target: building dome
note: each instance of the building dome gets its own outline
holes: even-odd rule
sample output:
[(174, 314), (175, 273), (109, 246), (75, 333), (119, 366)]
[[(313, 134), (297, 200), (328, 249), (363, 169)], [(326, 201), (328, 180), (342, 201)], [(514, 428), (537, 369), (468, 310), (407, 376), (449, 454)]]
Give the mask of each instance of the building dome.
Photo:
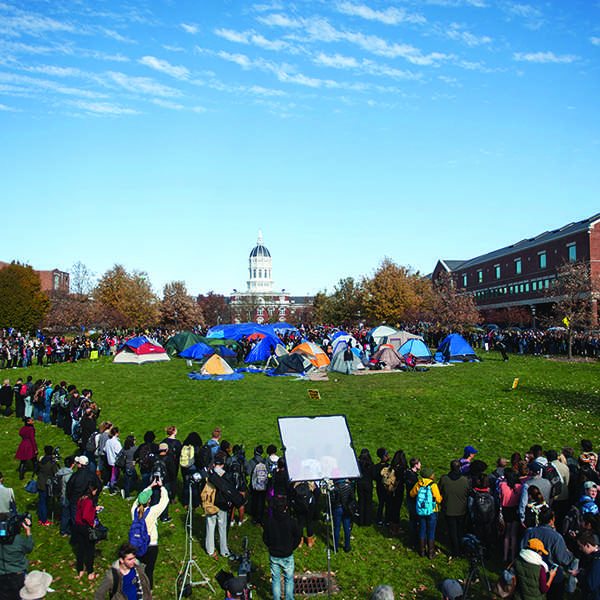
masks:
[(249, 257), (249, 267), (248, 292), (256, 294), (271, 293), (273, 288), (272, 273), (272, 259), (269, 250), (263, 245), (261, 232), (259, 232), (257, 245), (251, 251)]
[(259, 242), (259, 244), (252, 249), (249, 258), (267, 257), (271, 257), (269, 250), (261, 243), (263, 242)]

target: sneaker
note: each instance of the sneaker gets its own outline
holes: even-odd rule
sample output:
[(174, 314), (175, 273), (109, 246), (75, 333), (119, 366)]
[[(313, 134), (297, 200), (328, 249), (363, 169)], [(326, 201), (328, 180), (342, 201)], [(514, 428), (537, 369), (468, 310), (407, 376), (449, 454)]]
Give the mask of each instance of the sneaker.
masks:
[(116, 495), (119, 492), (115, 489), (110, 489), (109, 494), (112, 496)]
[(125, 498), (125, 500), (130, 501), (134, 500), (134, 497), (133, 496), (129, 496)]
[(221, 554), (222, 557), (227, 558), (231, 556), (231, 552), (229, 550), (225, 553)]
[(235, 521), (231, 521), (230, 523), (230, 527), (234, 527), (235, 523)]
[(48, 521), (43, 522), (39, 521), (39, 524), (43, 526), (51, 526), (52, 524), (51, 522), (47, 520)]
[(170, 517), (162, 518), (159, 520), (163, 523), (167, 523), (172, 521), (172, 517), (168, 516)]
[(120, 492), (123, 499), (125, 499), (125, 490), (123, 489), (121, 489)]

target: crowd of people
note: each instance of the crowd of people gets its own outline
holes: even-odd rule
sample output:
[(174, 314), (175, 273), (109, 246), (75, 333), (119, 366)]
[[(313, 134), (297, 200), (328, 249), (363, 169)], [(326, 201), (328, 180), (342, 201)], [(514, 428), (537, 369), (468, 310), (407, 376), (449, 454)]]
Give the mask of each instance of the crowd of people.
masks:
[[(467, 533), (479, 542), (482, 555), (500, 557), (516, 574), (518, 597), (524, 600), (562, 600), (566, 587), (578, 582), (587, 600), (600, 598), (600, 534), (598, 457), (590, 440), (581, 440), (578, 452), (571, 447), (547, 450), (535, 443), (525, 452), (497, 458), (490, 467), (471, 444), (465, 447), (463, 455), (451, 460), (448, 473), (439, 476), (423, 459), (378, 447), (374, 455), (365, 447), (356, 458), (361, 473), (357, 479), (337, 478), (324, 487), (309, 481), (290, 481), (285, 460), (274, 443), (256, 446), (248, 458), (241, 440), (234, 444), (223, 438), (221, 428), (215, 427), (206, 443), (196, 430), (179, 439), (176, 425), (167, 426), (161, 441), (153, 430), (144, 432), (142, 441), (132, 434), (121, 440), (119, 427), (110, 420), (102, 420), (90, 389), (28, 377), (12, 386), (6, 381), (0, 390), (0, 403), (11, 408), (14, 402), (16, 417), (23, 420), (16, 457), (20, 479), (31, 469), (38, 495), (37, 521), (40, 526), (49, 526), (49, 503), (56, 497), (61, 507), (59, 534), (69, 538), (75, 550), (77, 577), (94, 581), (94, 545), (102, 536), (98, 501), (102, 492), (123, 496), (133, 524), (143, 522), (148, 538), (142, 547), (123, 546), (111, 573), (106, 575), (95, 597), (103, 598), (112, 585), (131, 587), (129, 570), (135, 570), (138, 597), (148, 597), (154, 585), (154, 569), (158, 558), (160, 524), (172, 521), (168, 511), (177, 502), (191, 511), (201, 508), (206, 516), (205, 552), (217, 558), (216, 536), (219, 535), (218, 554), (229, 557), (228, 532), (249, 520), (263, 528), (263, 539), (269, 551), (274, 597), (279, 598), (279, 573), (283, 573), (285, 599), (292, 598), (293, 552), (299, 546), (314, 547), (318, 542), (315, 524), (322, 512), (330, 513), (334, 551), (352, 552), (352, 540), (361, 541), (353, 526), (389, 528), (389, 536), (405, 538), (400, 524), (404, 506), (408, 519), (408, 544), (419, 555), (434, 561), (441, 553), (455, 558), (475, 551), (464, 543)], [(78, 452), (61, 460), (54, 446), (44, 445), (39, 453), (35, 427), (42, 422), (59, 428), (78, 445)], [(0, 481), (0, 513), (16, 513), (14, 495), (6, 492)], [(26, 534), (18, 552), (29, 553), (30, 523), (22, 523)], [(22, 578), (11, 586), (26, 585)]]

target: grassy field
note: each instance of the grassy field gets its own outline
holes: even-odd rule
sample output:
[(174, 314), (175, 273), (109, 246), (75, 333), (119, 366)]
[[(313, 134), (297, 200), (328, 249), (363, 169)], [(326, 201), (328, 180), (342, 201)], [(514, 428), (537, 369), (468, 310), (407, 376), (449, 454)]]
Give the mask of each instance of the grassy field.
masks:
[[(408, 457), (417, 456), (439, 476), (448, 471), (449, 460), (461, 456), (463, 447), (469, 443), (479, 449), (479, 457), (493, 467), (496, 458), (527, 450), (533, 442), (556, 450), (567, 444), (578, 448), (580, 438), (590, 438), (598, 447), (600, 364), (592, 362), (571, 363), (548, 360), (541, 357), (512, 357), (506, 364), (493, 352), (480, 363), (430, 369), (427, 373), (381, 373), (358, 376), (329, 375), (329, 381), (311, 382), (249, 374), (240, 382), (191, 381), (186, 375), (190, 369), (183, 360), (137, 366), (113, 365), (108, 359), (5, 372), (13, 384), (19, 374), (49, 378), (91, 388), (105, 418), (109, 418), (121, 428), (121, 440), (131, 431), (141, 440), (145, 431), (152, 428), (161, 440), (166, 426), (176, 424), (180, 440), (195, 429), (205, 441), (217, 424), (223, 429), (223, 438), (234, 444), (243, 442), (250, 454), (254, 445), (274, 443), (280, 447), (276, 417), (335, 414), (346, 414), (357, 452), (365, 446), (373, 454), (381, 444), (392, 452), (402, 448)], [(353, 528), (353, 552), (332, 556), (332, 568), (339, 586), (339, 599), (366, 599), (377, 584), (392, 584), (399, 598), (438, 598), (434, 585), (447, 577), (463, 579), (469, 566), (462, 560), (449, 562), (442, 552), (433, 560), (420, 558), (405, 546), (405, 537), (391, 538), (387, 530), (376, 528)], [(58, 528), (40, 528), (35, 517), (35, 548), (30, 557), (30, 567), (46, 570), (55, 577), (53, 599), (92, 597), (95, 586), (74, 579), (74, 555), (66, 539), (58, 536)], [(185, 551), (184, 512), (178, 504), (171, 524), (159, 524), (159, 557), (155, 575), (154, 598), (165, 599), (175, 596), (175, 581)], [(114, 559), (116, 549), (126, 538), (130, 521), (128, 503), (119, 497), (102, 494), (100, 502), (106, 507), (101, 520), (110, 528), (109, 539), (99, 544), (96, 571), (103, 573)], [(0, 466), (6, 486), (15, 488), (19, 510), (36, 512), (37, 496), (28, 495), (17, 477), (15, 456), (20, 422), (13, 418), (2, 420)], [(261, 530), (249, 522), (232, 530), (228, 541), (233, 552), (240, 552), (243, 535), (248, 535), (257, 571), (254, 577), (257, 598), (270, 598), (268, 555), (261, 541)], [(325, 527), (317, 525), (318, 542), (312, 550), (304, 547), (295, 552), (297, 573), (326, 571)], [(226, 559), (212, 560), (203, 552), (204, 520), (201, 509), (194, 515), (194, 556), (204, 573), (211, 578), (222, 568), (235, 568)], [(38, 446), (60, 444), (62, 457), (75, 451), (75, 446), (53, 426), (36, 424)], [(207, 587), (194, 588), (194, 597), (223, 598), (222, 590), (213, 595)], [(446, 548), (442, 522), (438, 526), (439, 548)], [(490, 560), (487, 569), (498, 574), (501, 564)], [(322, 399), (310, 400), (308, 389), (317, 389)], [(407, 530), (406, 515), (403, 508), (401, 528)], [(519, 377), (518, 388), (511, 390), (513, 379)], [(482, 588), (475, 586), (474, 596), (482, 596)]]

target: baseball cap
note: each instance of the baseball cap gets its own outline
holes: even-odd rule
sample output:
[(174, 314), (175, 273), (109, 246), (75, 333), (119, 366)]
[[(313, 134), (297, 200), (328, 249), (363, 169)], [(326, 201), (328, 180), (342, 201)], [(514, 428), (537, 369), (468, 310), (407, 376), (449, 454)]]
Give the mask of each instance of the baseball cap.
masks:
[(542, 470), (542, 465), (536, 461), (534, 462), (529, 464), (529, 471), (536, 474), (541, 472)]
[(527, 548), (548, 555), (548, 553), (546, 550), (542, 541), (536, 538), (531, 538), (527, 543)]
[(75, 462), (81, 465), (85, 466), (89, 465), (89, 460), (85, 455), (81, 455), (81, 456), (76, 457)]
[(142, 490), (144, 491), (140, 492), (137, 499), (139, 504), (146, 504), (151, 499), (152, 493), (150, 490)]
[(169, 447), (167, 443), (161, 443), (159, 446), (159, 451), (163, 451), (167, 450), (168, 452), (169, 448)]
[(584, 483), (583, 488), (586, 490), (592, 488), (598, 488), (597, 484), (595, 482), (591, 481), (588, 481)]
[(228, 592), (232, 598), (242, 598), (245, 588), (245, 584), (241, 577), (232, 577), (225, 583), (225, 587)]
[(464, 448), (464, 453), (465, 455), (470, 454), (476, 454), (479, 452), (472, 446), (469, 445)]
[(446, 579), (440, 584), (436, 585), (436, 587), (441, 593), (444, 597), (450, 600), (454, 600), (459, 597), (463, 596), (463, 590), (461, 586), (458, 581), (451, 579)]

